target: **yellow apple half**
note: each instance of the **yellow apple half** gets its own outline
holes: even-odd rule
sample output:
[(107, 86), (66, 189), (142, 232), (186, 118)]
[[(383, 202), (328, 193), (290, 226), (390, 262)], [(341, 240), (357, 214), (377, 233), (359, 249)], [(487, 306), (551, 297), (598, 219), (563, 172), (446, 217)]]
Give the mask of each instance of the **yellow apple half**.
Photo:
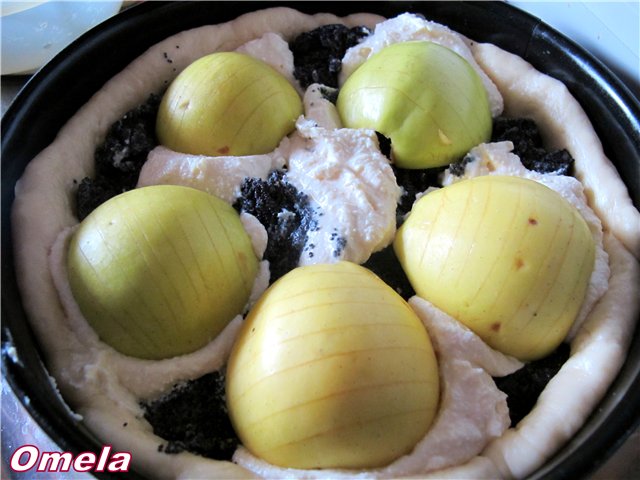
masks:
[(173, 150), (184, 153), (214, 156), (226, 155), (241, 156), (267, 153), (275, 149), (284, 136), (293, 130), (298, 116), (302, 114), (302, 102), (297, 92), (284, 76), (267, 64), (248, 55), (232, 52), (218, 52), (198, 59), (179, 74), (169, 87), (162, 99), (157, 118), (156, 130), (160, 143)]
[(140, 188), (118, 195), (100, 206), (84, 219), (70, 240), (67, 263), (70, 284), (74, 297), (87, 320), (103, 341), (122, 353), (139, 358), (160, 359), (192, 352), (209, 342), (246, 306), (257, 271), (258, 261), (253, 251), (251, 241), (234, 209), (220, 199), (195, 189), (179, 186), (162, 185)]
[(436, 167), (448, 164), (463, 157), (472, 147), (488, 140), (491, 134), (492, 122), (488, 96), (479, 75), (464, 58), (447, 48), (431, 42), (414, 41), (390, 45), (374, 55), (357, 69), (347, 80), (339, 92), (337, 107), (344, 125), (350, 128), (366, 128), (376, 130), (390, 139), (393, 158), (396, 165), (402, 168), (417, 169)]
[(484, 176), (453, 184), (425, 195), (415, 203), (408, 218), (399, 230), (394, 243), (396, 254), (417, 294), (469, 327), (494, 348), (523, 360), (541, 358), (555, 349), (566, 336), (583, 302), (595, 261), (595, 245), (588, 226), (578, 211), (555, 191), (535, 181), (509, 176)]
[(426, 330), (417, 316), (398, 294), (367, 269), (348, 262), (308, 266), (293, 270), (275, 283), (250, 312), (232, 352), (227, 371), (227, 403), (233, 424), (244, 446), (257, 456), (275, 465), (296, 468), (362, 468), (382, 466), (409, 452), (428, 430), (437, 409), (439, 394), (437, 362)]

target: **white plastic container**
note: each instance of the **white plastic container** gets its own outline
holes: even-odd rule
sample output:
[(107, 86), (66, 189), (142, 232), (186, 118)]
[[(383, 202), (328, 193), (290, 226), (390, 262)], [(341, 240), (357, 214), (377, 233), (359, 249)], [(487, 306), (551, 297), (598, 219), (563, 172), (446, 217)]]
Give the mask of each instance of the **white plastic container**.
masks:
[(0, 70), (3, 75), (33, 72), (43, 65), (62, 49), (83, 33), (118, 12), (122, 5), (122, 1), (0, 1), (1, 15), (0, 19), (1, 39), (1, 65)]

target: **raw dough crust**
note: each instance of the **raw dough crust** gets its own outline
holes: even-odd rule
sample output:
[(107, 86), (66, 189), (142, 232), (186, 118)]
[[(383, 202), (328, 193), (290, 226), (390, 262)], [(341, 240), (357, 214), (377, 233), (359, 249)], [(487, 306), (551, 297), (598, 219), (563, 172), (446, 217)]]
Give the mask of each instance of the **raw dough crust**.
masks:
[[(182, 32), (155, 45), (107, 83), (61, 130), (55, 142), (31, 161), (17, 185), (12, 217), (17, 275), (24, 306), (45, 355), (46, 362), (64, 397), (83, 419), (88, 428), (120, 450), (134, 451), (135, 468), (155, 478), (191, 478), (221, 476), (228, 478), (248, 478), (250, 473), (231, 463), (208, 460), (189, 453), (167, 455), (157, 452), (158, 438), (148, 429), (123, 428), (124, 422), (136, 423), (135, 397), (120, 386), (122, 371), (106, 374), (97, 366), (111, 358), (104, 348), (87, 352), (84, 340), (72, 326), (61, 303), (49, 266), (49, 254), (60, 232), (77, 224), (73, 195), (77, 180), (93, 174), (93, 153), (111, 125), (127, 111), (144, 101), (149, 93), (158, 91), (194, 59), (214, 51), (232, 49), (267, 32), (279, 32), (286, 39), (326, 23), (373, 26), (381, 18), (363, 13), (340, 19), (328, 14), (309, 16), (284, 7), (249, 13), (229, 23)], [(523, 60), (492, 45), (472, 44), (474, 55), (504, 95), (507, 113), (532, 116), (541, 125), (545, 138), (555, 147), (567, 147), (575, 158), (578, 178), (586, 185), (591, 203), (611, 235), (606, 236), (612, 267), (611, 288), (587, 320), (572, 344), (572, 356), (542, 395), (537, 406), (513, 431), (494, 441), (484, 453), (463, 465), (433, 474), (438, 478), (484, 478), (495, 475), (522, 477), (537, 468), (582, 425), (586, 416), (599, 401), (625, 359), (627, 344), (638, 310), (637, 287), (639, 281), (638, 264), (627, 250), (640, 257), (640, 214), (634, 209), (620, 177), (602, 152), (601, 145), (583, 110), (560, 83), (534, 70)], [(99, 391), (87, 396), (85, 376), (93, 384), (115, 389), (111, 398)], [(574, 397), (562, 403), (565, 388), (572, 388)], [(574, 380), (576, 369), (584, 374)]]

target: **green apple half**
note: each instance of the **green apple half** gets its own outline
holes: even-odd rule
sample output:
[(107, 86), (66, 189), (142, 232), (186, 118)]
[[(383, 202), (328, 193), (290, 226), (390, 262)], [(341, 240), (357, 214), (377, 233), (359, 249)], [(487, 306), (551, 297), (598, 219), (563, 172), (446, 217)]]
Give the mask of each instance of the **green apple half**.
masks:
[(192, 188), (164, 185), (140, 188), (116, 196), (94, 210), (80, 225), (70, 240), (67, 263), (70, 286), (82, 313), (103, 341), (124, 354), (145, 359), (161, 359), (192, 352), (209, 342), (246, 306), (257, 271), (258, 261), (237, 212), (222, 200)]
[(414, 41), (394, 44), (384, 48), (360, 66), (347, 80), (339, 92), (337, 107), (344, 125), (350, 128), (366, 128), (376, 130), (390, 139), (394, 163), (399, 167), (410, 169), (422, 169), (446, 165), (461, 158), (473, 147), (488, 140), (491, 134), (492, 121), (488, 97), (480, 77), (466, 60), (448, 48), (427, 41)]
[(401, 297), (370, 271), (353, 263), (341, 262), (336, 264), (307, 266), (293, 270), (273, 284), (249, 313), (232, 352), (227, 371), (227, 403), (233, 424), (244, 446), (257, 456), (275, 465), (296, 468), (356, 468), (379, 467), (410, 451), (426, 433), (436, 412), (439, 399), (439, 384), (437, 363), (428, 334), (421, 321)]
[(157, 119), (156, 130), (160, 143), (173, 150), (184, 153), (214, 156), (228, 155), (241, 156), (267, 153), (273, 150), (285, 136), (294, 129), (297, 117), (302, 114), (302, 102), (299, 95), (286, 78), (266, 63), (247, 55), (234, 52), (218, 52), (198, 59), (181, 72), (171, 84), (162, 99)]
[(459, 182), (427, 194), (415, 203), (408, 218), (399, 230), (394, 243), (396, 254), (417, 294), (466, 325), (497, 350), (524, 360), (541, 358), (553, 351), (565, 338), (583, 302), (595, 261), (595, 246), (589, 227), (578, 211), (555, 191), (535, 181), (509, 176), (485, 176)]

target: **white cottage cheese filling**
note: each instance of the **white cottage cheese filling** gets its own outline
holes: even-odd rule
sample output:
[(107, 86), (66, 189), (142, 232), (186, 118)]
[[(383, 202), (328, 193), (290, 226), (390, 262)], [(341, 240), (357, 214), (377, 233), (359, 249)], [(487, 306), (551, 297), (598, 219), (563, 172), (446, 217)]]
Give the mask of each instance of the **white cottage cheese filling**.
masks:
[(329, 94), (335, 92), (335, 90), (320, 84), (313, 84), (309, 86), (306, 91), (303, 98), (304, 109), (306, 118), (313, 121), (317, 126), (327, 129), (336, 129), (342, 127), (342, 123), (335, 105), (325, 97), (325, 93)]
[[(375, 133), (369, 130), (339, 129), (331, 130), (315, 126), (313, 122), (299, 120), (297, 124), (299, 135), (293, 138), (289, 155), (287, 179), (310, 198), (312, 205), (316, 206), (318, 226), (307, 233), (306, 248), (300, 259), (300, 265), (320, 263), (331, 263), (341, 260), (364, 263), (372, 253), (382, 249), (392, 242), (395, 232), (396, 222), (395, 211), (401, 193), (388, 160), (380, 151)], [(340, 239), (346, 239), (346, 244), (342, 244)]]
[(294, 68), (294, 57), (286, 41), (278, 34), (269, 32), (258, 38), (248, 42), (236, 49), (237, 52), (246, 54), (262, 61), (270, 65), (287, 79), (290, 83), (296, 87), (299, 93), (303, 93), (301, 87), (295, 79), (293, 74)]
[(239, 195), (242, 182), (246, 177), (253, 177), (266, 179), (270, 171), (276, 168), (281, 168), (284, 164), (284, 159), (275, 154), (246, 156), (225, 156), (213, 157), (202, 155), (193, 155), (176, 152), (162, 146), (158, 146), (150, 152), (139, 176), (137, 187), (165, 184), (180, 185), (198, 189), (220, 198), (231, 205)]

